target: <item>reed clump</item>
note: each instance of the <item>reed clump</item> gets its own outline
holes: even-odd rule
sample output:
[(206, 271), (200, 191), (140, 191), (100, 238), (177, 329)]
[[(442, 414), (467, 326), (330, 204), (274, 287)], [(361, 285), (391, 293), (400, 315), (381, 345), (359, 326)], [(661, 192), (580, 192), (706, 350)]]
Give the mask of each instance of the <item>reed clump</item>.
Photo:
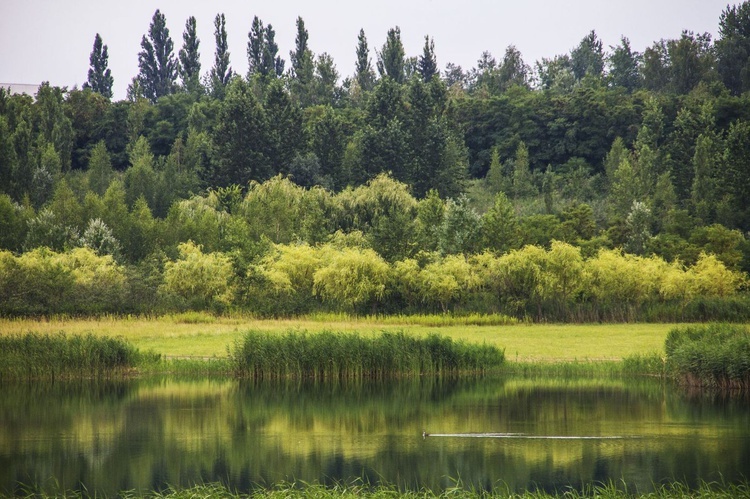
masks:
[(706, 325), (677, 328), (670, 331), (665, 341), (667, 371), (685, 385), (724, 389), (737, 389), (746, 390), (750, 389), (750, 330), (746, 325), (710, 324)]
[(323, 380), (364, 378), (373, 379), (422, 375), (443, 376), (462, 374), (482, 374), (500, 367), (504, 361), (504, 351), (494, 346), (483, 344), (470, 344), (433, 334), (423, 338), (410, 336), (402, 332), (382, 332), (379, 336), (365, 337), (357, 334), (326, 331), (313, 334), (291, 330), (281, 335), (249, 330), (228, 353), (236, 375), (255, 379), (304, 378)]
[(30, 332), (25, 334), (0, 336), (0, 379), (5, 380), (40, 379), (93, 378), (107, 377), (128, 372), (144, 361), (155, 360), (159, 357), (154, 354), (143, 355), (129, 343), (120, 338), (98, 337), (91, 334), (86, 335), (44, 334)]

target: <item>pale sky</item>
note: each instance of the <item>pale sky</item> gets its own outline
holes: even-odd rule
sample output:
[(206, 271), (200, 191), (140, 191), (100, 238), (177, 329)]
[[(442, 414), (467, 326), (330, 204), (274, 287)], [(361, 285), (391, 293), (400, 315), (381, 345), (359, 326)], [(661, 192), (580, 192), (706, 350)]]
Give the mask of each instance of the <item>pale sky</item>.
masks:
[(474, 66), (483, 51), (489, 50), (499, 61), (509, 44), (515, 44), (529, 65), (542, 58), (569, 52), (593, 28), (607, 48), (619, 44), (621, 34), (629, 37), (633, 48), (641, 52), (655, 41), (679, 37), (683, 29), (717, 36), (719, 16), (730, 0), (382, 0), (367, 3), (354, 1), (269, 0), (265, 2), (230, 0), (201, 1), (191, 0), (162, 0), (158, 2), (142, 0), (0, 0), (0, 83), (35, 84), (45, 81), (57, 86), (80, 86), (86, 81), (91, 50), (97, 31), (108, 48), (116, 101), (124, 98), (127, 86), (137, 73), (141, 37), (146, 33), (155, 10), (159, 8), (165, 15), (176, 52), (180, 49), (186, 18), (196, 16), (203, 74), (211, 69), (214, 52), (213, 21), (216, 14), (223, 12), (226, 18), (231, 64), (234, 70), (243, 75), (247, 72), (247, 39), (253, 16), (257, 14), (264, 23), (273, 25), (280, 54), (289, 68), (289, 51), (294, 49), (297, 16), (302, 16), (309, 33), (309, 46), (314, 53), (329, 52), (342, 77), (353, 75), (358, 31), (364, 27), (375, 69), (376, 49), (382, 48), (388, 28), (399, 26), (407, 56), (420, 55), (426, 34), (433, 37), (440, 70), (450, 61), (467, 70)]

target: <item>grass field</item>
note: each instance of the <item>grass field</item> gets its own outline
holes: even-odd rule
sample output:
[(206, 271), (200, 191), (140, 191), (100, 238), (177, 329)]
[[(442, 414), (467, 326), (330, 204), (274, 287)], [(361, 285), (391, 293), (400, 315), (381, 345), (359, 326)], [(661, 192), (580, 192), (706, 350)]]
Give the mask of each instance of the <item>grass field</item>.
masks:
[(151, 350), (169, 357), (226, 357), (228, 348), (249, 329), (279, 333), (291, 330), (356, 332), (365, 335), (388, 331), (395, 332), (400, 331), (419, 336), (437, 333), (461, 341), (494, 345), (505, 349), (506, 360), (513, 362), (556, 362), (620, 360), (629, 355), (662, 352), (667, 333), (676, 324), (596, 324), (574, 325), (567, 324), (465, 325), (430, 326), (394, 323), (392, 318), (385, 323), (374, 318), (330, 320), (326, 321), (308, 319), (266, 320), (238, 317), (184, 316), (177, 315), (154, 318), (122, 318), (110, 317), (94, 319), (51, 318), (47, 319), (0, 319), (0, 335), (25, 332), (83, 334), (123, 337), (142, 351)]

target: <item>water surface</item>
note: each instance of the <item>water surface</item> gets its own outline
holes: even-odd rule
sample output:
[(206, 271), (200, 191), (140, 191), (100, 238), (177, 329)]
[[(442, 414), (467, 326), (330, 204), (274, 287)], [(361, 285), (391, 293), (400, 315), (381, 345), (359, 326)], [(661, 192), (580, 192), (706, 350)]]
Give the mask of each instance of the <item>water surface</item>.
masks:
[(318, 384), (296, 383), (266, 384), (232, 381), (159, 379), (104, 383), (100, 382), (0, 384), (0, 492), (18, 492), (21, 483), (49, 490), (79, 489), (111, 495), (122, 490), (143, 491), (218, 481), (240, 491), (288, 479), (325, 483), (362, 478), (372, 483), (386, 482), (408, 488), (445, 489), (459, 480), (466, 486), (520, 491), (528, 489), (563, 490), (597, 482), (617, 481), (632, 491), (651, 491), (655, 485), (676, 479), (695, 487), (702, 481), (741, 482), (750, 468), (750, 405), (747, 398), (685, 393), (673, 387), (650, 381), (570, 380), (505, 378), (464, 381), (407, 381), (383, 383)]

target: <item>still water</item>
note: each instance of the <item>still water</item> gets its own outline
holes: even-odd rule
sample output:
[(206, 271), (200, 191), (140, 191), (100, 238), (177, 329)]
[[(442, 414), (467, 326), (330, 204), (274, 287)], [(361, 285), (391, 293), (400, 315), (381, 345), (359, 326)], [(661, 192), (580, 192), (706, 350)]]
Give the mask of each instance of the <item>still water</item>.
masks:
[(740, 482), (750, 474), (750, 404), (747, 397), (688, 394), (676, 388), (651, 381), (574, 380), (504, 378), (491, 380), (331, 384), (261, 384), (233, 381), (162, 379), (104, 383), (0, 384), (0, 493), (17, 493), (21, 483), (49, 490), (80, 489), (110, 495), (123, 490), (141, 491), (219, 481), (238, 491), (286, 480), (321, 482), (362, 478), (376, 484), (381, 481), (407, 488), (429, 487), (437, 491), (454, 485), (457, 479), (465, 486), (519, 491), (530, 489), (552, 491), (611, 481), (627, 485), (629, 492), (653, 490), (654, 485), (676, 479), (694, 487), (701, 481)]

